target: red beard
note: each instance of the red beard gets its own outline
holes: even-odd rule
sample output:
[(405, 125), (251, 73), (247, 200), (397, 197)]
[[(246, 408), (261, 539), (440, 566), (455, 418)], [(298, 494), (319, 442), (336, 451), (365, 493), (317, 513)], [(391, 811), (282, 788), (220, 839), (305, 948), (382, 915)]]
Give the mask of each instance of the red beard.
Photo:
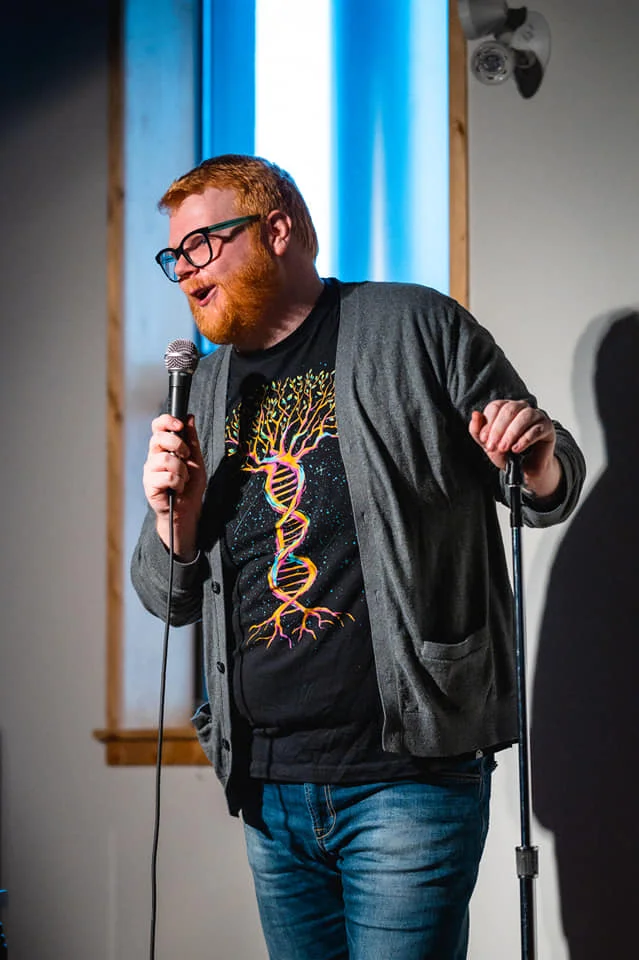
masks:
[(217, 283), (218, 290), (214, 299), (223, 301), (213, 309), (199, 306), (196, 300), (189, 298), (190, 307), (197, 327), (207, 339), (216, 344), (240, 344), (248, 335), (261, 327), (266, 310), (274, 304), (280, 294), (280, 283), (276, 264), (267, 251), (258, 241), (255, 245), (252, 258), (247, 265), (223, 282)]

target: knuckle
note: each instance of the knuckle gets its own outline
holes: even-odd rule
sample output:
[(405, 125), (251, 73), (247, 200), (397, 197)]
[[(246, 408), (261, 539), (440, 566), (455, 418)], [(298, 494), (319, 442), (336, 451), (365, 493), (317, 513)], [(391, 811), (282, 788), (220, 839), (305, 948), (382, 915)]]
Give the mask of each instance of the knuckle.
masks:
[(166, 429), (166, 415), (164, 414), (153, 419), (151, 426), (153, 434), (161, 432)]

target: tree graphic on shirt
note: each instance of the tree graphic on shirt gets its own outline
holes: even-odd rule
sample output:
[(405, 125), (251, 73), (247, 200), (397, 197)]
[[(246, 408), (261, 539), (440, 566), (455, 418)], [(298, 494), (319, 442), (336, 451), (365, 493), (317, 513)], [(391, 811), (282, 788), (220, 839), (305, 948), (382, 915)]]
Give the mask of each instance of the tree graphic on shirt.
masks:
[[(246, 436), (241, 436), (242, 402), (234, 409), (227, 423), (227, 454), (242, 456), (242, 471), (265, 474), (264, 491), (267, 502), (277, 515), (275, 526), (275, 555), (268, 574), (269, 589), (279, 604), (267, 619), (249, 628), (248, 641), (253, 644), (264, 642), (269, 646), (277, 639), (286, 640), (290, 647), (307, 638), (315, 639), (319, 629), (337, 622), (342, 625), (344, 616), (353, 617), (325, 607), (307, 607), (302, 600), (317, 578), (317, 565), (299, 552), (306, 538), (310, 523), (301, 506), (306, 480), (303, 459), (324, 440), (337, 438), (334, 396), (334, 372), (322, 370), (264, 385), (253, 401)], [(300, 614), (299, 622), (288, 634), (283, 618)]]

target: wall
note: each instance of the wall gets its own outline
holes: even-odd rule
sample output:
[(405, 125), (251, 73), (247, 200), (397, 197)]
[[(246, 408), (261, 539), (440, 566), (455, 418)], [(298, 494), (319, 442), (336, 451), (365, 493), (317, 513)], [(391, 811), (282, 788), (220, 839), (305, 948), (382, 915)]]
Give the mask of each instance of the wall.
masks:
[[(588, 461), (589, 479), (581, 510), (569, 527), (524, 532), (534, 799), (537, 816), (533, 839), (541, 846), (537, 903), (540, 956), (548, 960), (592, 960), (635, 955), (630, 929), (634, 882), (630, 868), (639, 843), (626, 759), (635, 752), (639, 717), (634, 689), (636, 659), (632, 642), (639, 618), (633, 575), (638, 530), (630, 504), (637, 431), (631, 399), (639, 357), (632, 319), (617, 332), (624, 345), (615, 351), (615, 366), (604, 361), (600, 346), (617, 315), (638, 303), (637, 254), (639, 247), (639, 198), (635, 158), (639, 147), (637, 112), (639, 7), (619, 0), (539, 0), (534, 5), (550, 22), (553, 48), (547, 76), (534, 99), (522, 101), (513, 83), (496, 90), (469, 79), (471, 309), (492, 331), (545, 407), (576, 434)], [(502, 758), (494, 783), (493, 825), (472, 913), (473, 960), (509, 960), (518, 955), (519, 905), (513, 850), (519, 842), (519, 801), (515, 750)], [(625, 463), (623, 473), (608, 467), (605, 446), (621, 432)], [(604, 435), (597, 409), (613, 410)], [(592, 371), (603, 367), (595, 397)]]
[[(39, 0), (23, 13), (13, 4), (5, 13), (0, 64), (4, 97), (0, 159), (3, 181), (3, 277), (0, 312), (5, 360), (0, 386), (4, 423), (4, 544), (0, 582), (0, 735), (2, 739), (2, 839), (0, 881), (11, 890), (6, 922), (13, 960), (133, 960), (147, 951), (153, 770), (107, 768), (90, 732), (104, 723), (105, 515), (106, 0), (65, 3), (66, 20)], [(603, 434), (595, 412), (591, 371), (613, 312), (636, 302), (639, 208), (635, 168), (639, 135), (636, 114), (638, 12), (619, 0), (538, 0), (552, 27), (553, 55), (548, 76), (534, 100), (522, 102), (513, 85), (495, 90), (470, 83), (471, 241), (471, 307), (496, 335), (549, 411), (575, 430), (588, 458), (592, 478), (583, 509), (569, 529), (525, 535), (530, 666), (534, 705), (536, 804), (545, 826), (534, 826), (541, 849), (541, 876), (538, 883), (540, 954), (549, 960), (581, 960), (633, 954), (622, 919), (632, 914), (623, 898), (613, 917), (610, 892), (637, 845), (620, 747), (632, 751), (632, 710), (618, 708), (631, 700), (634, 664), (626, 641), (623, 657), (605, 656), (606, 647), (632, 636), (632, 583), (621, 598), (597, 587), (614, 576), (614, 540), (599, 564), (600, 528), (592, 524), (607, 493)], [(228, 819), (210, 770), (172, 769), (164, 777), (158, 960), (172, 956), (255, 959), (264, 956), (238, 824)], [(509, 960), (518, 955), (518, 898), (513, 849), (518, 842), (516, 770), (512, 751), (496, 773), (493, 826), (472, 913), (472, 960)], [(602, 604), (576, 632), (571, 619), (591, 597), (624, 603), (624, 634), (617, 629), (619, 607)], [(614, 768), (616, 787), (589, 807), (583, 799)], [(635, 525), (610, 512), (612, 529), (632, 547)], [(561, 887), (572, 948), (569, 954), (558, 905)], [(596, 717), (586, 736), (574, 717), (586, 719)], [(592, 577), (580, 595), (580, 573)], [(625, 354), (632, 370), (631, 336)], [(582, 834), (566, 834), (571, 821)], [(609, 393), (616, 377), (603, 378)]]

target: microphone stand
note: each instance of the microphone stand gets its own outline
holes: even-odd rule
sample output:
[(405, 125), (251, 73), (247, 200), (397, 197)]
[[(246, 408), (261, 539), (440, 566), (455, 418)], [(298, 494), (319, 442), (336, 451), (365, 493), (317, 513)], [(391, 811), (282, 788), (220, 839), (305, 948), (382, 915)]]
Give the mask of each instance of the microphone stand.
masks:
[(506, 481), (510, 495), (510, 521), (512, 538), (513, 586), (515, 613), (516, 673), (518, 717), (519, 771), (521, 844), (516, 849), (516, 864), (520, 889), (521, 955), (524, 960), (534, 960), (536, 955), (535, 938), (533, 881), (538, 875), (538, 848), (530, 845), (531, 827), (529, 737), (527, 711), (525, 656), (525, 642), (521, 536), (522, 521), (521, 494), (523, 475), (520, 455), (509, 454), (506, 472)]

